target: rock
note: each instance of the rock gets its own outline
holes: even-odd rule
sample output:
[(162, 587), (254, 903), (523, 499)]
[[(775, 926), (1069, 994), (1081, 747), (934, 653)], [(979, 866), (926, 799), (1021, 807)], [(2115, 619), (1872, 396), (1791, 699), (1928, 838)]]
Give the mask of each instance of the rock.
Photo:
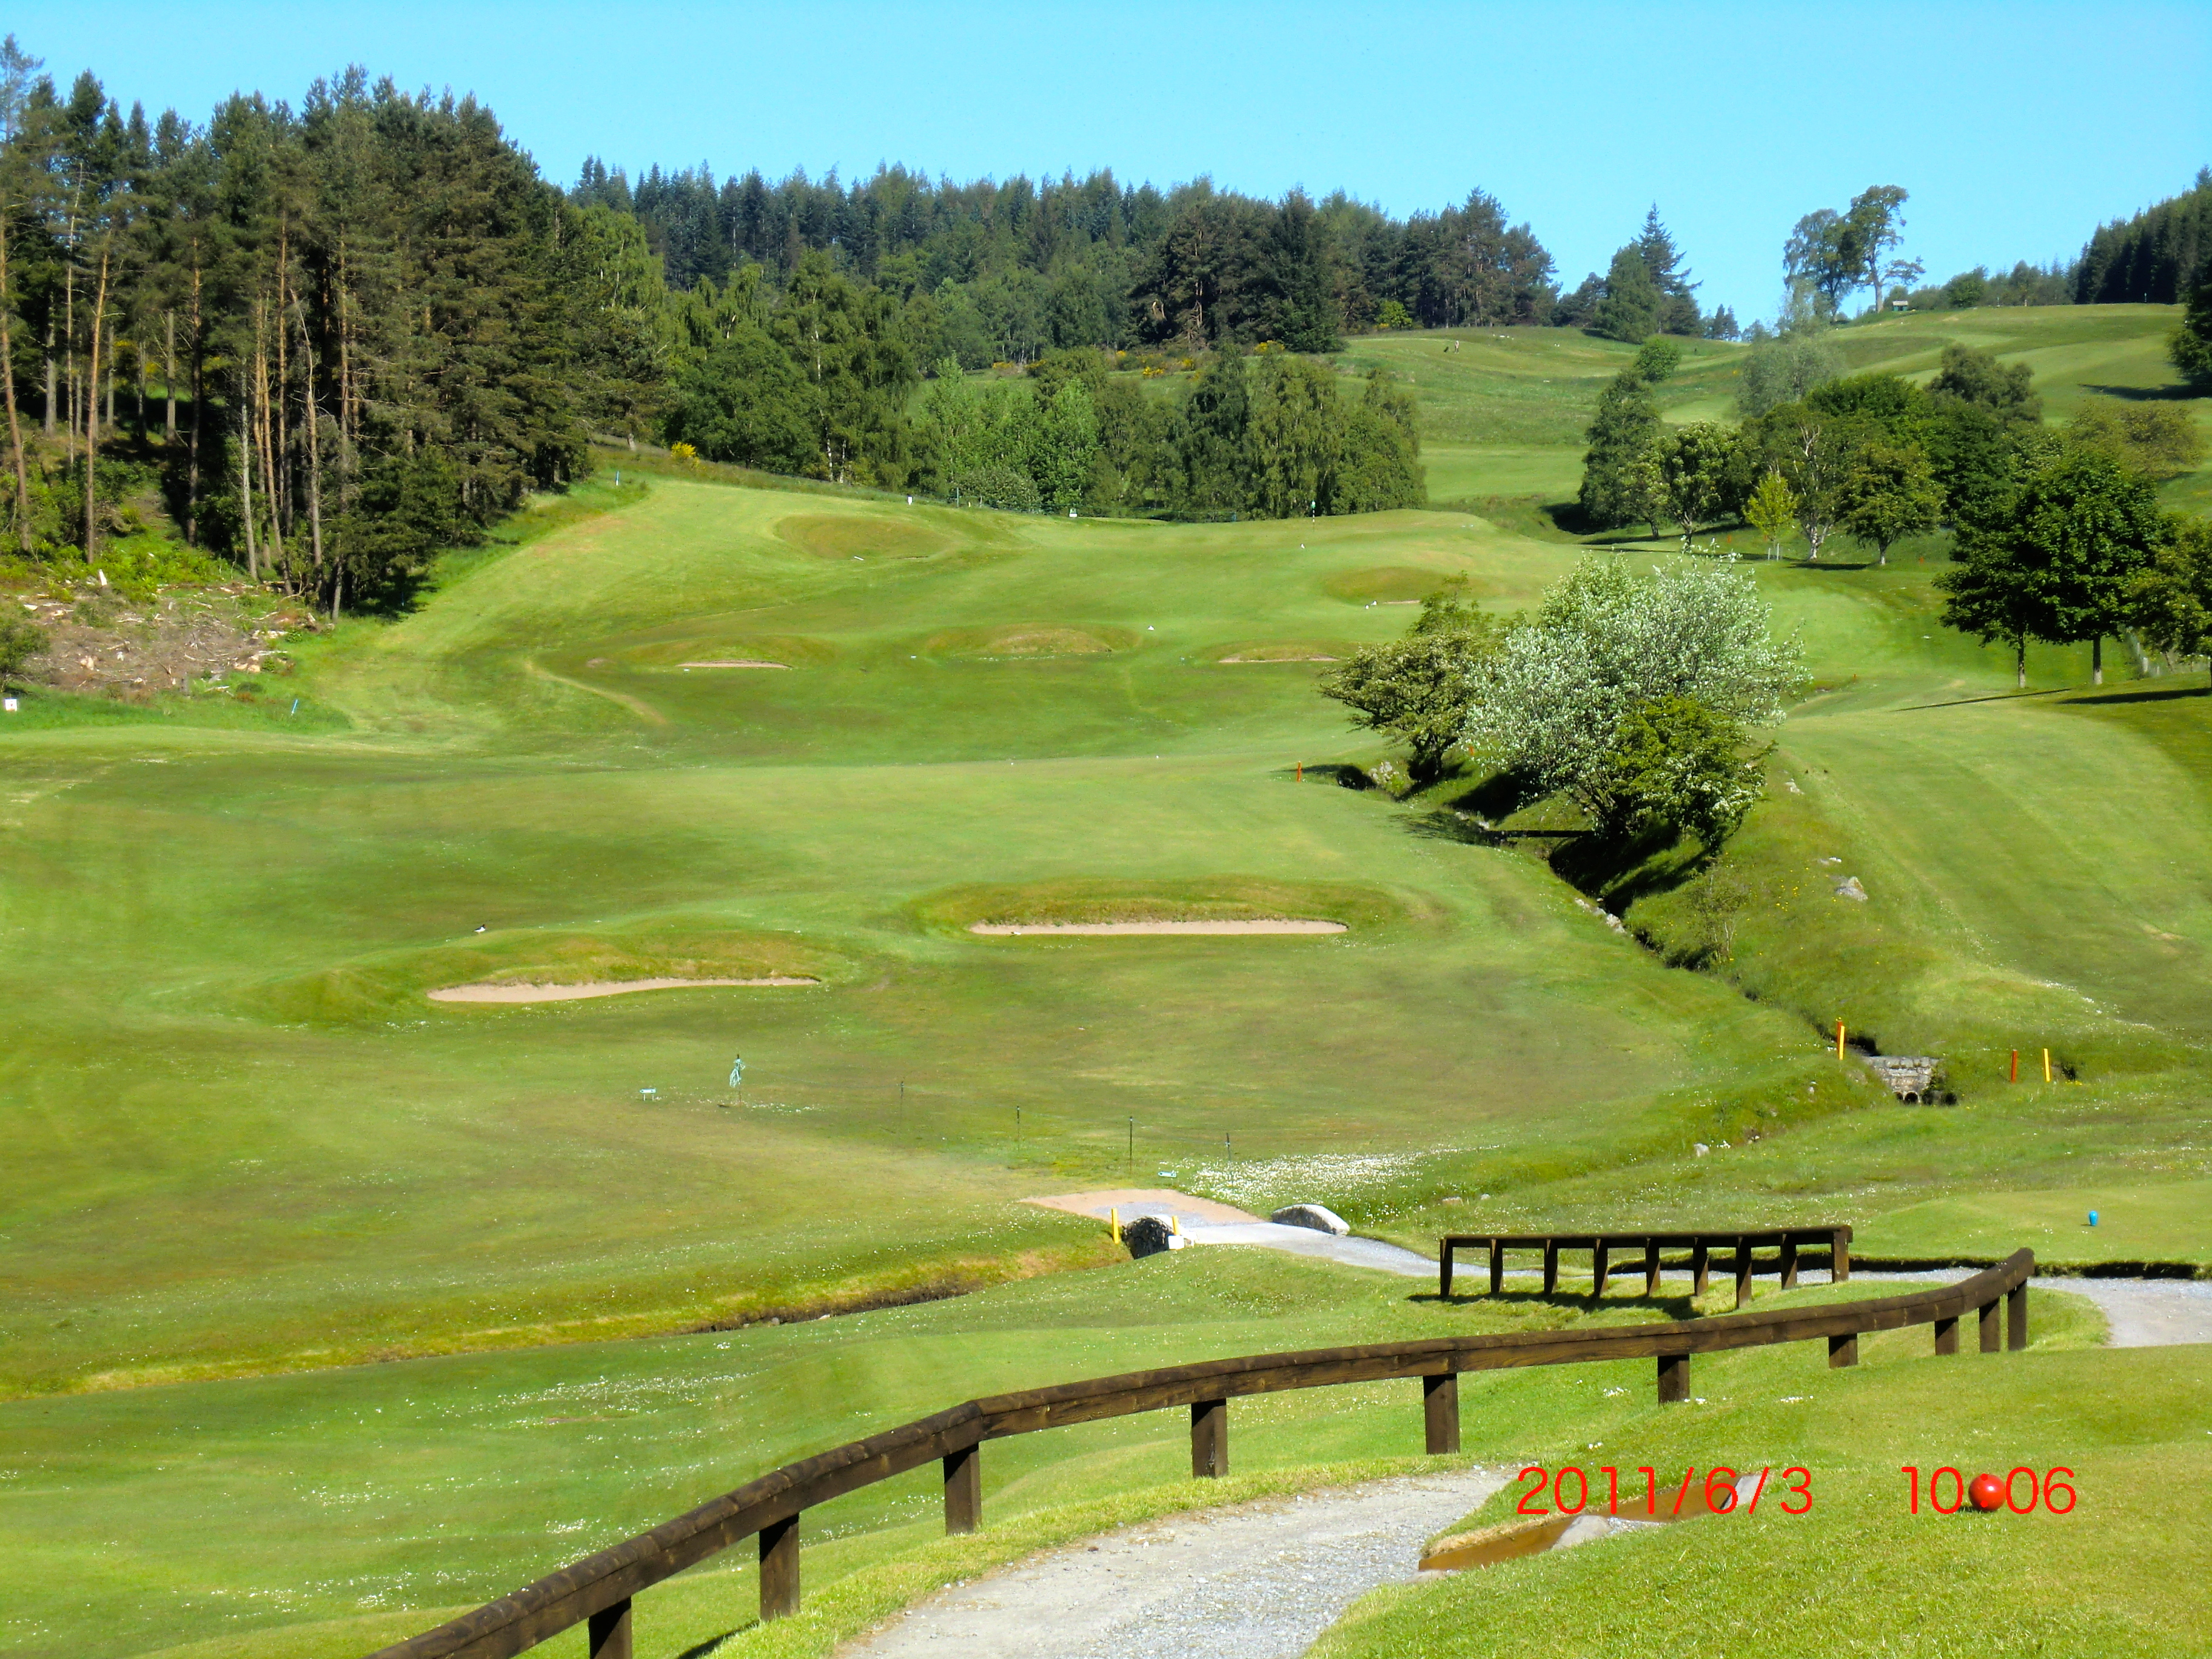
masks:
[(1803, 791), (1794, 779), (1784, 778), (1784, 787), (1789, 792), (1794, 794), (1802, 794)]
[(1850, 877), (1836, 885), (1834, 891), (1835, 896), (1860, 902), (1868, 902), (1869, 896), (1857, 878)]
[(1940, 1058), (1932, 1056), (1863, 1056), (1864, 1063), (1899, 1099), (1915, 1103), (1933, 1103), (1938, 1091), (1934, 1089), (1935, 1076), (1941, 1065)]
[(1126, 1224), (1121, 1228), (1122, 1241), (1133, 1258), (1141, 1258), (1162, 1252), (1186, 1248), (1188, 1241), (1174, 1230), (1168, 1218), (1156, 1215), (1143, 1215)]
[(1693, 1143), (1693, 1155), (1701, 1158), (1708, 1155), (1711, 1149), (1705, 1143)]
[(1462, 1205), (1465, 1201), (1462, 1196), (1447, 1196), (1443, 1198), (1441, 1201), (1443, 1205), (1449, 1206)]
[(1340, 1237), (1349, 1234), (1349, 1224), (1325, 1206), (1310, 1204), (1297, 1204), (1278, 1209), (1269, 1218), (1274, 1224), (1304, 1227)]

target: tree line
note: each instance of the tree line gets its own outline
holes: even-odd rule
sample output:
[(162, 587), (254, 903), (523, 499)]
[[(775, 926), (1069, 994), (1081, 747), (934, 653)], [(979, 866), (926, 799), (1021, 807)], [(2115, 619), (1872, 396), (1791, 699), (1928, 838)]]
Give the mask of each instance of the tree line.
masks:
[(204, 125), (121, 107), (88, 72), (62, 92), (9, 37), (0, 51), (0, 381), (9, 418), (8, 535), (20, 556), (98, 558), (104, 538), (131, 524), (122, 498), (149, 477), (160, 487), (185, 538), (331, 610), (401, 598), (420, 578), (433, 549), (471, 539), (530, 489), (558, 487), (587, 467), (589, 434), (650, 404), (661, 374), (657, 271), (633, 222), (568, 204), (473, 100), (407, 95), (356, 73), (316, 83), (296, 110), (253, 95), (228, 98)]
[[(1741, 424), (1663, 422), (1652, 391), (1674, 370), (1679, 348), (1655, 338), (1603, 392), (1591, 427), (1579, 505), (1594, 526), (1675, 525), (1686, 552), (1697, 536), (1729, 521), (1756, 528), (1772, 558), (1794, 535), (1815, 562), (1844, 533), (1884, 564), (1898, 543), (1948, 529), (1956, 565), (1939, 576), (1948, 625), (2012, 645), (2023, 684), (2027, 641), (2092, 644), (2094, 679), (2102, 682), (2102, 641), (2131, 629), (2150, 647), (2182, 657), (2212, 652), (2212, 526), (2157, 507), (2156, 483), (2193, 468), (2204, 456), (2203, 439), (2185, 410), (2171, 404), (2089, 398), (2063, 429), (2047, 428), (2029, 369), (1962, 344), (1945, 347), (1937, 373), (1924, 388), (1894, 374), (1808, 375), (1809, 384), (1789, 385), (1786, 377), (1812, 360), (1819, 343), (1787, 336), (1754, 349), (1741, 380)], [(1770, 353), (1768, 373), (1753, 374), (1759, 352)]]
[(828, 254), (848, 275), (884, 292), (909, 312), (908, 332), (926, 362), (950, 356), (968, 369), (1033, 361), (1052, 349), (1171, 346), (1185, 351), (1272, 341), (1304, 353), (1333, 350), (1344, 333), (1388, 325), (1429, 326), (1547, 322), (1556, 300), (1552, 258), (1526, 224), (1513, 225), (1497, 199), (1477, 189), (1460, 204), (1397, 220), (1338, 191), (1317, 202), (1298, 191), (1275, 203), (1218, 188), (1203, 179), (1164, 190), (1098, 171), (1085, 178), (934, 180), (902, 167), (885, 167), (848, 188), (834, 174), (817, 182), (800, 172), (771, 184), (757, 171), (717, 182), (708, 168), (647, 172), (634, 188), (623, 173), (588, 159), (570, 200), (635, 217), (677, 289), (725, 284), (750, 264), (787, 282), (811, 254)]

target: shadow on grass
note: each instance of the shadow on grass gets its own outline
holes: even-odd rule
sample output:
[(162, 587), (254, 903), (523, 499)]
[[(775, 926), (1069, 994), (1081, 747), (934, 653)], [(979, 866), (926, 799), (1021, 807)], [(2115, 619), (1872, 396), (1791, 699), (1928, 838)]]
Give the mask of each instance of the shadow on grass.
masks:
[[(1601, 1300), (1588, 1291), (1563, 1289), (1547, 1296), (1540, 1291), (1507, 1287), (1493, 1294), (1486, 1289), (1441, 1297), (1432, 1291), (1408, 1295), (1408, 1303), (1434, 1304), (1451, 1308), (1480, 1306), (1551, 1307), (1585, 1313), (1596, 1308), (1642, 1310), (1670, 1320), (1689, 1320), (1698, 1316), (1692, 1297), (1686, 1289), (1681, 1294), (1662, 1294), (1656, 1297), (1621, 1294), (1617, 1288)], [(1486, 1278), (1486, 1267), (1479, 1263), (1462, 1269), (1460, 1278)], [(1626, 1280), (1636, 1275), (1623, 1272), (1609, 1275), (1616, 1280)], [(1724, 1276), (1722, 1268), (1715, 1267), (1714, 1283), (1720, 1283)], [(1512, 1271), (1526, 1274), (1530, 1269), (1516, 1268)], [(1634, 1270), (1637, 1276), (1643, 1271), (1639, 1264)]]
[(2112, 692), (2068, 697), (2069, 705), (2120, 704), (2162, 702), (2184, 698), (2212, 696), (2212, 686), (2199, 685), (2154, 690), (2128, 692)]
[(2185, 383), (2152, 387), (2084, 384), (2081, 389), (2087, 392), (2131, 402), (2190, 401), (2203, 394)]

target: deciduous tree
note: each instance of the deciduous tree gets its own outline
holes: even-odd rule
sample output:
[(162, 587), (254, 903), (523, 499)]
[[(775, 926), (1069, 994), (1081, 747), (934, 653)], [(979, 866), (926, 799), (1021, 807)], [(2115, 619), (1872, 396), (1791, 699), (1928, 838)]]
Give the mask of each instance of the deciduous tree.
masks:
[(1838, 490), (1838, 519), (1843, 528), (1860, 540), (1877, 547), (1878, 563), (1886, 566), (1888, 550), (1899, 540), (1935, 530), (1943, 500), (1924, 453), (1916, 445), (1875, 441), (1860, 448)]
[(2002, 639), (2015, 647), (2016, 684), (2025, 686), (2024, 644), (2029, 637), (2051, 643), (2092, 643), (2093, 680), (2102, 684), (2102, 641), (2125, 623), (2137, 576), (2167, 538), (2151, 483), (2097, 451), (2067, 446), (2025, 477), (1996, 522), (1961, 528), (1960, 564), (1936, 579), (1947, 596), (1943, 623), (1984, 640)]
[(2167, 539), (2130, 585), (2128, 614), (2147, 643), (2172, 655), (2212, 657), (2212, 520), (2193, 515), (2176, 515), (2169, 520)]

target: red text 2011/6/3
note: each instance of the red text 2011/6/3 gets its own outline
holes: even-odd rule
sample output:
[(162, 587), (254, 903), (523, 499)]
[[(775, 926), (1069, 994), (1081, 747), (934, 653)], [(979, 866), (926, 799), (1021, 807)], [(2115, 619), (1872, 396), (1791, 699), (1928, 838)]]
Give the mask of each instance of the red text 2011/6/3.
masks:
[(1813, 1502), (1810, 1470), (1798, 1466), (1775, 1472), (1769, 1465), (1758, 1470), (1756, 1486), (1747, 1496), (1738, 1492), (1739, 1471), (1722, 1465), (1705, 1470), (1701, 1482), (1695, 1467), (1686, 1468), (1679, 1481), (1647, 1466), (1630, 1470), (1625, 1494), (1620, 1469), (1608, 1465), (1589, 1472), (1577, 1466), (1565, 1466), (1555, 1472), (1529, 1465), (1516, 1479), (1525, 1485), (1515, 1510), (1520, 1516), (1577, 1515), (1588, 1511), (1632, 1517), (1674, 1518), (1686, 1515), (1731, 1513), (1741, 1505), (1746, 1513), (1755, 1513), (1763, 1500), (1771, 1501), (1790, 1516), (1809, 1513)]

